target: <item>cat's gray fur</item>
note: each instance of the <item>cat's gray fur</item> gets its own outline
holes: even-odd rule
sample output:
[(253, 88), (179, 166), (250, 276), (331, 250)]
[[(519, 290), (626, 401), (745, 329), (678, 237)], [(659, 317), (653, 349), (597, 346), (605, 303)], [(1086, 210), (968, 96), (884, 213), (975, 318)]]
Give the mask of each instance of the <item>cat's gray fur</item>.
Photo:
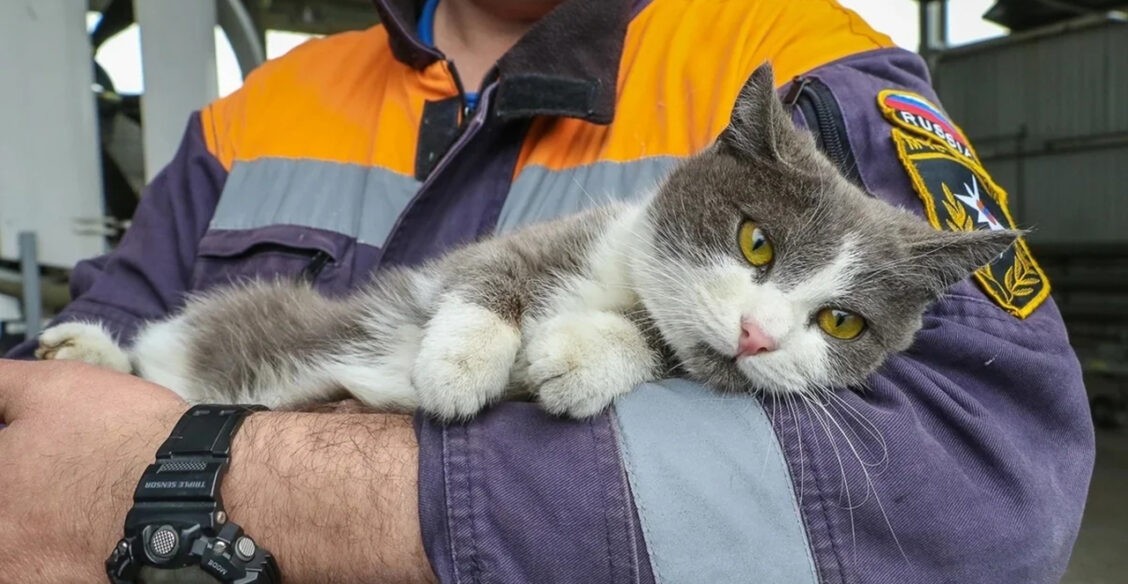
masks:
[[(382, 409), (424, 408), (445, 419), (471, 416), (488, 403), (516, 392), (530, 391), (552, 412), (577, 416), (592, 415), (634, 385), (676, 370), (724, 391), (796, 391), (860, 384), (889, 354), (909, 347), (925, 307), (950, 285), (1002, 253), (1019, 234), (1010, 231), (938, 232), (918, 217), (870, 197), (843, 178), (818, 150), (809, 134), (795, 128), (774, 92), (771, 68), (766, 65), (755, 72), (739, 96), (730, 125), (714, 146), (681, 164), (655, 195), (640, 205), (609, 206), (464, 247), (419, 268), (385, 270), (349, 298), (328, 300), (307, 286), (289, 282), (259, 283), (209, 292), (192, 300), (181, 314), (144, 332), (131, 353), (134, 369), (196, 402), (259, 402), (286, 408), (351, 395)], [(784, 341), (774, 355), (736, 358), (730, 348), (743, 314), (771, 305), (791, 316), (760, 315)], [(847, 309), (865, 316), (869, 328), (857, 339), (842, 342), (813, 332), (810, 309), (821, 304)], [(766, 271), (746, 265), (735, 239), (741, 222), (751, 217), (772, 237), (777, 257)], [(74, 335), (45, 335), (40, 355), (58, 358), (85, 358), (68, 348), (85, 342)]]

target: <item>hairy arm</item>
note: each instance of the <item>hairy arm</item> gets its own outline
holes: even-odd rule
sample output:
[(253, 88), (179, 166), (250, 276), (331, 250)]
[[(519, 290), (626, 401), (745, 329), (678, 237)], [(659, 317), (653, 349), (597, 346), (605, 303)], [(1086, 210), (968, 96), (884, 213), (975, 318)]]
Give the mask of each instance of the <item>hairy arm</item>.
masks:
[(276, 556), (287, 582), (357, 582), (422, 583), (436, 581), (425, 556), (420, 533), (417, 492), (417, 468), (418, 448), (410, 417), (367, 413), (292, 413), (270, 412), (249, 416), (234, 441), (232, 466), (222, 486), (229, 515)]
[[(0, 360), (0, 424), (0, 462), (0, 582), (105, 582), (103, 562), (119, 538), (135, 485), (187, 405), (170, 391), (133, 376), (74, 362), (25, 362)], [(358, 413), (261, 413), (248, 416), (234, 440), (231, 465), (222, 487), (228, 514), (277, 557), (287, 582), (434, 582), (421, 542), (416, 489), (418, 446), (409, 417)]]

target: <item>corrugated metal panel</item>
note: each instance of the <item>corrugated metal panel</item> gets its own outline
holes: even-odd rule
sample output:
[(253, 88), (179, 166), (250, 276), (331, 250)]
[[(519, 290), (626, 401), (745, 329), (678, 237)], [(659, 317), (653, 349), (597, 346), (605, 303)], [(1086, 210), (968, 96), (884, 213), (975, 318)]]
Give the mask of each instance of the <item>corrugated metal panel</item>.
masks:
[(1020, 35), (948, 52), (939, 59), (934, 80), (947, 110), (966, 131), (995, 179), (1011, 192), (1012, 208), (1021, 223), (1038, 227), (1031, 240), (1047, 243), (1128, 243), (1128, 126), (1128, 23), (1106, 20), (1076, 23), (1048, 32)]
[(1128, 109), (1124, 105), (1128, 99), (1128, 24), (1116, 21), (1105, 22), (1064, 32), (1056, 36), (1019, 36), (947, 53), (941, 57), (935, 75), (935, 84), (950, 112), (961, 119), (971, 133), (987, 136), (997, 136), (1015, 132), (1022, 123), (1028, 124), (1030, 134), (1056, 137), (1085, 135), (1099, 132), (1128, 131)]
[(1024, 161), (1026, 195), (1020, 202), (1024, 226), (1034, 228), (1033, 240), (1046, 243), (1077, 243), (1104, 244), (1128, 241), (1128, 146), (1122, 147), (1029, 158)]

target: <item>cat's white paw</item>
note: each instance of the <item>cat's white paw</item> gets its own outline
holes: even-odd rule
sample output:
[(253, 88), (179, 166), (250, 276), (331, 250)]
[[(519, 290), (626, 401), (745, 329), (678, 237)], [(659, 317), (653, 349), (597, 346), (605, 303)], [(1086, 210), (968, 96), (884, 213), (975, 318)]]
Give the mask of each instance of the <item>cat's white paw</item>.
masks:
[(71, 322), (51, 327), (41, 334), (35, 356), (43, 360), (74, 360), (104, 367), (125, 373), (130, 373), (132, 369), (129, 357), (125, 351), (121, 349), (110, 334), (100, 325), (91, 323)]
[(526, 353), (528, 364), (526, 375), (543, 407), (551, 413), (576, 418), (584, 418), (600, 413), (618, 396), (627, 393), (639, 384), (653, 379), (657, 368), (657, 356), (636, 326), (620, 314), (606, 312), (558, 315), (534, 327), (530, 332)]
[(412, 374), (412, 381), (423, 409), (445, 420), (467, 419), (504, 394), (521, 340), (518, 329), (491, 311), (474, 304), (454, 299), (446, 299), (441, 305), (426, 327)]

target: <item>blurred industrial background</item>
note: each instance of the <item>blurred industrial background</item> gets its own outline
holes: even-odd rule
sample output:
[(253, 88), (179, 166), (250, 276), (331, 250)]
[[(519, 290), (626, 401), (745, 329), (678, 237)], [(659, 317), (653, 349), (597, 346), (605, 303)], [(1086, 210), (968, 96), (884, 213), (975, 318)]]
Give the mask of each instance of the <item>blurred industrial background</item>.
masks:
[[(1128, 0), (840, 0), (900, 43), (927, 56), (945, 107), (969, 135), (990, 173), (1010, 194), (1011, 210), (1021, 225), (1033, 228), (1030, 243), (1047, 271), (1086, 375), (1098, 433), (1098, 461), (1084, 526), (1066, 582), (1092, 584), (1128, 582), (1128, 391), (1128, 12)], [(180, 2), (165, 0), (10, 0), (0, 3), (0, 161), (0, 349), (13, 344), (67, 302), (67, 271), (76, 261), (110, 249), (127, 226), (145, 183), (173, 154), (189, 112), (236, 88), (248, 71), (312, 36), (372, 26), (377, 18), (369, 0), (228, 0)]]

